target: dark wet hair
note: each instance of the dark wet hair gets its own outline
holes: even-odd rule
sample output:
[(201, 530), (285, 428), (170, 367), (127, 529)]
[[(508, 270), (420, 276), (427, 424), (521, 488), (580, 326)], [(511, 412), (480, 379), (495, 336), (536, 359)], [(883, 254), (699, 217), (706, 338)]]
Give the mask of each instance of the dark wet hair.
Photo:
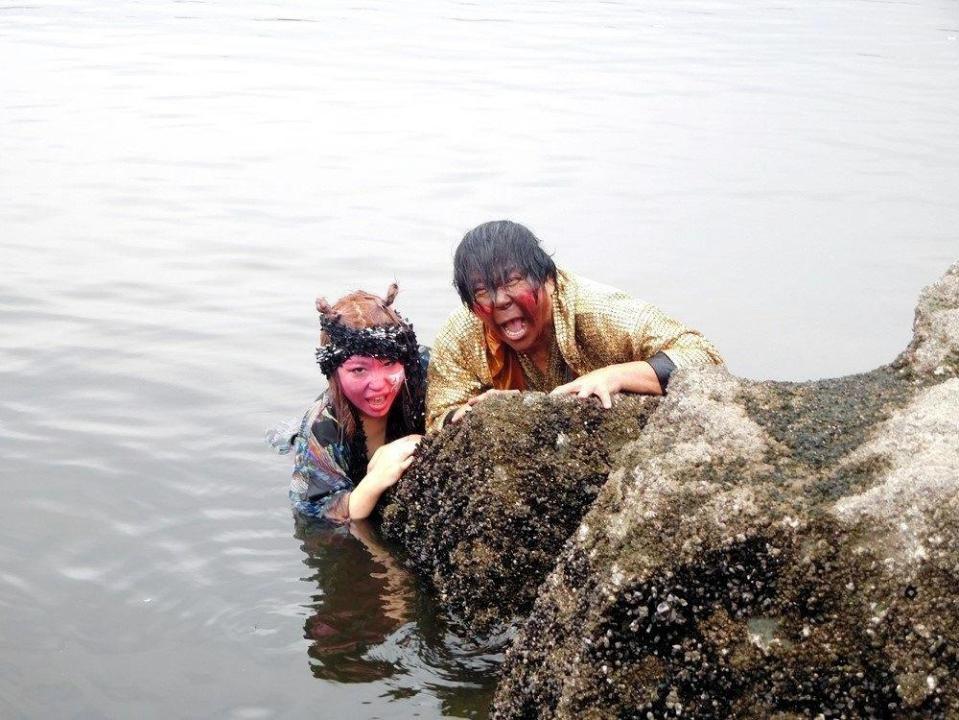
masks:
[(538, 285), (542, 285), (547, 279), (555, 280), (557, 271), (556, 266), (551, 257), (544, 251), (535, 235), (523, 225), (507, 220), (486, 222), (467, 232), (457, 247), (454, 257), (454, 284), (463, 303), (468, 306), (474, 305), (474, 285), (478, 280), (491, 290), (505, 283), (511, 272), (517, 271)]

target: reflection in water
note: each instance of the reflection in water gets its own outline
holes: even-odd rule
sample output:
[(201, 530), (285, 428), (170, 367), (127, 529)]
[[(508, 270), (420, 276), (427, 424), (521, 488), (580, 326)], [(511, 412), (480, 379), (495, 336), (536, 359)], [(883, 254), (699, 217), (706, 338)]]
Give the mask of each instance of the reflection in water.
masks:
[(382, 643), (409, 620), (414, 590), (411, 577), (389, 553), (376, 537), (367, 521), (354, 522), (348, 527), (296, 519), (295, 536), (304, 542), (302, 549), (308, 554), (305, 562), (314, 572), (312, 578), (320, 587), (311, 604), (315, 612), (304, 625), (305, 639), (312, 641), (309, 650), (312, 673), (318, 678), (343, 682), (367, 682), (389, 677), (397, 671), (390, 663), (368, 656), (367, 651)]
[(295, 517), (294, 533), (307, 557), (303, 561), (313, 571), (307, 579), (317, 582), (318, 590), (309, 606), (313, 612), (303, 624), (312, 674), (318, 679), (343, 683), (365, 683), (383, 681), (387, 688), (385, 695), (397, 701), (423, 694), (439, 700), (445, 716), (485, 719), (505, 647), (511, 638), (511, 633), (475, 641), (465, 640), (453, 621), (444, 616), (377, 534), (368, 521), (352, 522), (349, 527)]

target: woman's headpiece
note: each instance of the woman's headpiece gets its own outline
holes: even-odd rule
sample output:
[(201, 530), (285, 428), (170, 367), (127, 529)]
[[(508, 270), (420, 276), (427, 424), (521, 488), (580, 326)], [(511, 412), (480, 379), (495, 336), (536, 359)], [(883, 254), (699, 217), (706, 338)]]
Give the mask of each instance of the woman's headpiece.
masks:
[[(422, 357), (412, 325), (391, 307), (398, 292), (398, 286), (394, 281), (383, 298), (364, 292), (358, 291), (342, 298), (333, 307), (322, 297), (316, 298), (316, 308), (320, 315), (323, 343), (316, 351), (316, 359), (322, 371), (329, 379), (332, 403), (343, 428), (355, 445), (356, 470), (365, 472), (366, 458), (365, 443), (362, 437), (362, 428), (355, 416), (355, 409), (341, 394), (335, 370), (354, 354), (399, 361), (405, 369), (405, 383), (398, 407), (392, 408), (388, 417), (388, 436), (395, 437), (415, 432), (423, 432), (425, 415), (426, 357)], [(353, 325), (367, 325), (358, 328)]]
[(316, 359), (323, 373), (328, 377), (352, 355), (364, 355), (406, 363), (415, 360), (420, 356), (416, 337), (411, 324), (369, 327), (360, 329), (353, 328), (341, 322), (338, 315), (321, 315), (320, 320), (322, 329), (328, 338), (328, 342), (316, 350)]

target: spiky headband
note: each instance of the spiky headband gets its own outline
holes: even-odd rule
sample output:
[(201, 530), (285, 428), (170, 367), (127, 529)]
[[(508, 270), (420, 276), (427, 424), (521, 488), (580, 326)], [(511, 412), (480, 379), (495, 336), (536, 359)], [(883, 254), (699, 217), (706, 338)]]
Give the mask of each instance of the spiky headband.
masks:
[(344, 362), (353, 355), (371, 356), (401, 362), (405, 365), (418, 363), (419, 351), (415, 334), (411, 324), (372, 327), (360, 329), (350, 327), (342, 323), (338, 317), (328, 317), (324, 315), (320, 319), (322, 330), (328, 335), (328, 342), (316, 350), (316, 359), (323, 373), (328, 377)]

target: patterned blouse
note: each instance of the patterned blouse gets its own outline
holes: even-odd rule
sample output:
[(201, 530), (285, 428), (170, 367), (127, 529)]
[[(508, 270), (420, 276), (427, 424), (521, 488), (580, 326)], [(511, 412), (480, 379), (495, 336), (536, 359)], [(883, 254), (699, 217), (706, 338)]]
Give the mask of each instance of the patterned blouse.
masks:
[(337, 522), (349, 521), (348, 499), (355, 486), (348, 473), (353, 459), (353, 449), (350, 442), (342, 436), (340, 424), (334, 416), (325, 391), (307, 411), (292, 442), (294, 453), (294, 467), (289, 493), (292, 504), (298, 513), (311, 517), (324, 517)]

